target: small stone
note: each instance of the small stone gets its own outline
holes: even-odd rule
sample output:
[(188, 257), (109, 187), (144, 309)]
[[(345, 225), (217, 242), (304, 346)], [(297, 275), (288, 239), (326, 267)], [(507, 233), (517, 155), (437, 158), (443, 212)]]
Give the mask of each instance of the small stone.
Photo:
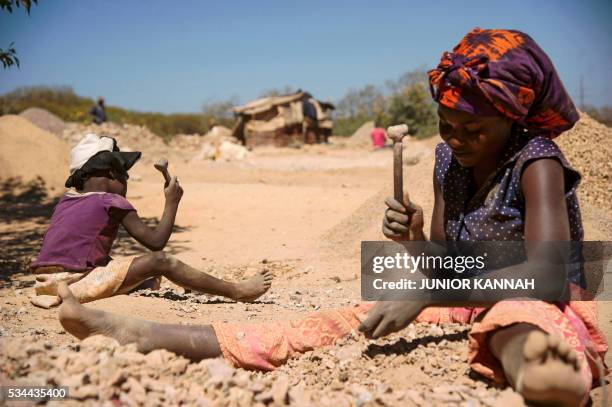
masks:
[(75, 398), (81, 400), (88, 398), (98, 398), (98, 390), (97, 386), (89, 384), (90, 385), (86, 385), (77, 387), (70, 387), (69, 394), (70, 398)]
[(493, 407), (521, 407), (525, 406), (524, 400), (522, 396), (514, 391), (510, 388), (506, 388), (505, 390), (500, 393), (493, 403)]
[(106, 336), (100, 335), (94, 335), (84, 339), (84, 340), (80, 342), (80, 346), (84, 349), (90, 348), (91, 349), (113, 349), (119, 346), (119, 342), (112, 338)]
[(276, 404), (281, 405), (287, 405), (289, 400), (288, 399), (288, 394), (290, 387), (290, 383), (289, 378), (285, 375), (280, 375), (276, 380), (272, 386), (271, 391), (273, 400)]

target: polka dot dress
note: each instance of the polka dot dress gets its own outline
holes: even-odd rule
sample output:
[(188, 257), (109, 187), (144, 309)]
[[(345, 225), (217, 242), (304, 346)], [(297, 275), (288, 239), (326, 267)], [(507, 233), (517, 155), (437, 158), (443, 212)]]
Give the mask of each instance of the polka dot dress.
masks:
[[(515, 131), (512, 136), (498, 168), (487, 180), (478, 191), (474, 193), (472, 169), (462, 167), (453, 156), (450, 147), (445, 143), (439, 144), (436, 148), (435, 176), (442, 190), (445, 202), (444, 213), (445, 236), (447, 241), (462, 242), (500, 242), (493, 244), (488, 244), (481, 249), (488, 252), (487, 266), (491, 269), (499, 268), (524, 261), (527, 257), (522, 244), (509, 242), (522, 242), (524, 238), (525, 214), (525, 203), (521, 188), (521, 175), (526, 165), (534, 160), (549, 158), (557, 159), (563, 165), (565, 176), (566, 199), (571, 241), (583, 241), (583, 231), (576, 189), (580, 181), (580, 175), (569, 164), (556, 144), (551, 140), (538, 136), (533, 136), (523, 131)], [(572, 282), (583, 286), (584, 282), (580, 265), (582, 256), (579, 247), (572, 247), (570, 256), (572, 261), (568, 277)]]
[(548, 158), (555, 158), (562, 164), (565, 173), (566, 199), (570, 229), (571, 241), (582, 241), (583, 233), (580, 211), (576, 191), (580, 178), (580, 174), (571, 167), (556, 144), (551, 140), (538, 136), (533, 136), (523, 131), (516, 131), (512, 135), (507, 148), (497, 170), (474, 195), (470, 196), (473, 184), (472, 169), (462, 167), (453, 156), (450, 147), (445, 143), (440, 143), (436, 148), (435, 176), (442, 190), (445, 202), (444, 220), (446, 241), (524, 241), (525, 203), (520, 183), (522, 173), (526, 165), (534, 160)]

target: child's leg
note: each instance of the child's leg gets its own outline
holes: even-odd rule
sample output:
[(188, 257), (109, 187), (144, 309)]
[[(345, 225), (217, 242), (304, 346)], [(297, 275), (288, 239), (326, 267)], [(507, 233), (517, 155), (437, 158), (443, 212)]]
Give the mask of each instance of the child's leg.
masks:
[(132, 318), (114, 315), (103, 311), (87, 308), (80, 304), (72, 294), (65, 283), (61, 283), (58, 287), (58, 293), (62, 300), (62, 304), (59, 311), (59, 318), (61, 323), (67, 331), (80, 339), (96, 334), (100, 334), (114, 338), (122, 344), (136, 343), (139, 351), (145, 353), (157, 349), (165, 349), (193, 360), (198, 360), (221, 356), (221, 351), (214, 330), (210, 325), (196, 326), (189, 326), (170, 324), (163, 324)]
[(163, 252), (154, 252), (135, 258), (130, 266), (126, 277), (121, 288), (131, 288), (152, 277), (164, 276), (176, 284), (182, 287), (196, 291), (210, 294), (224, 296), (239, 301), (247, 302), (252, 301), (264, 294), (270, 287), (273, 276), (269, 271), (265, 271), (245, 281), (238, 283), (223, 281), (191, 267), (172, 256)]
[(518, 323), (499, 330), (492, 334), (489, 343), (489, 348), (502, 365), (506, 376), (511, 385), (529, 401), (548, 403), (565, 406), (578, 406), (585, 396), (585, 387), (580, 371), (576, 352), (563, 340), (555, 336), (550, 335), (533, 325), (525, 323)]

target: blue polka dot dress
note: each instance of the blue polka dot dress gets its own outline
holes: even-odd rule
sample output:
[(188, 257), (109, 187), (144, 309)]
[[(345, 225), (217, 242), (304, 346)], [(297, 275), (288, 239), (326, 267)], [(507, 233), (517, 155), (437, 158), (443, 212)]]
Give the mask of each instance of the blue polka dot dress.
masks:
[(550, 158), (558, 160), (564, 168), (567, 206), (571, 241), (583, 241), (583, 232), (580, 211), (576, 191), (580, 178), (579, 173), (572, 168), (556, 144), (551, 140), (538, 136), (533, 136), (523, 130), (515, 130), (512, 135), (498, 168), (475, 194), (469, 194), (474, 190), (473, 185), (472, 168), (463, 168), (453, 156), (450, 147), (445, 143), (438, 144), (436, 148), (435, 177), (442, 190), (445, 203), (444, 214), (445, 237), (447, 241), (524, 241), (525, 203), (520, 183), (522, 173), (527, 164), (535, 160)]
[[(445, 202), (444, 213), (445, 241), (464, 242), (492, 241), (497, 242), (524, 242), (525, 210), (525, 202), (521, 187), (521, 174), (528, 164), (539, 159), (557, 159), (564, 168), (566, 197), (571, 240), (581, 242), (583, 238), (583, 230), (576, 189), (580, 181), (580, 174), (572, 168), (556, 144), (551, 140), (538, 136), (534, 136), (520, 129), (515, 129), (496, 171), (488, 178), (480, 189), (474, 193), (472, 169), (461, 166), (453, 156), (450, 147), (445, 143), (438, 144), (436, 150), (435, 177), (441, 188)], [(502, 267), (526, 260), (523, 245), (495, 243), (496, 250), (489, 254), (487, 264), (494, 268)], [(583, 287), (585, 283), (581, 265), (582, 257), (580, 246), (573, 245), (570, 251), (571, 265), (568, 276), (569, 280)]]

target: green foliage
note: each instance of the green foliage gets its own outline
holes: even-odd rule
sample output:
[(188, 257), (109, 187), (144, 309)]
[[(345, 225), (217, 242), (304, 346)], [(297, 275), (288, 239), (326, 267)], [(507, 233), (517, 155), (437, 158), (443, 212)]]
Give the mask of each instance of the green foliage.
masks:
[(12, 42), (6, 50), (0, 48), (0, 60), (3, 64), (3, 68), (5, 69), (9, 68), (14, 65), (20, 68), (20, 62), (17, 56), (16, 57), (17, 53)]
[(38, 3), (38, 0), (0, 0), (0, 9), (7, 11), (12, 14), (13, 8), (23, 7), (26, 12), (30, 15), (30, 10), (32, 5)]
[[(17, 56), (17, 52), (12, 42), (6, 50), (0, 48), (0, 61), (2, 62), (4, 70), (13, 66), (20, 67), (20, 61)], [(0, 9), (7, 11), (12, 14), (13, 8), (23, 7), (29, 15), (32, 4), (37, 4), (38, 0), (0, 0)]]
[(347, 117), (338, 117), (334, 120), (334, 124), (333, 131), (335, 135), (347, 136), (351, 136), (361, 125), (368, 121), (372, 120), (372, 118), (367, 116), (349, 116)]
[[(40, 87), (20, 88), (7, 94), (0, 96), (0, 114), (18, 114), (29, 107), (37, 107), (45, 109), (56, 115), (65, 121), (85, 123), (91, 123), (89, 112), (95, 101), (91, 99), (76, 95), (70, 87)], [(106, 112), (109, 121), (124, 124), (134, 124), (146, 126), (150, 130), (168, 140), (176, 134), (203, 134), (208, 131), (211, 122), (231, 127), (233, 122), (230, 116), (220, 117), (211, 116), (211, 112), (200, 114), (181, 113), (177, 114), (168, 114), (132, 111), (112, 106), (106, 106)]]
[(352, 89), (338, 102), (334, 126), (334, 134), (338, 135), (349, 136), (364, 122), (372, 120), (382, 127), (406, 122), (410, 129), (410, 134), (419, 138), (428, 137), (437, 134), (437, 116), (434, 103), (429, 94), (425, 70), (414, 70), (406, 73), (396, 80), (387, 82), (388, 93), (373, 85), (367, 85), (360, 89)]
[(436, 134), (437, 130), (438, 120), (429, 92), (422, 83), (419, 82), (404, 88), (400, 93), (391, 96), (388, 112), (388, 122), (384, 125), (389, 125), (399, 123), (405, 123), (409, 126), (410, 134), (420, 138), (424, 138)]

